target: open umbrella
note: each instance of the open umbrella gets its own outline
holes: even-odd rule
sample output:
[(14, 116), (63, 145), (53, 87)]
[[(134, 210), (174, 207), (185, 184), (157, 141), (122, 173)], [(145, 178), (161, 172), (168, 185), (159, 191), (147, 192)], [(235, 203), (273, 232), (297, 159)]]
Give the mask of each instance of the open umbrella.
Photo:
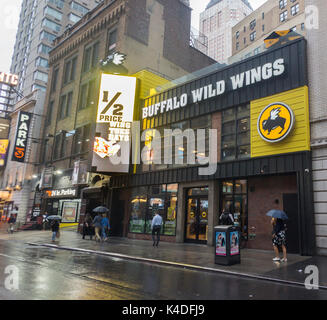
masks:
[(96, 207), (93, 211), (93, 212), (98, 213), (108, 213), (109, 211), (109, 209), (103, 206), (98, 206), (100, 207)]
[(48, 220), (60, 220), (63, 218), (60, 216), (56, 215), (53, 215), (49, 216), (45, 219)]
[(266, 215), (271, 217), (274, 218), (285, 220), (289, 219), (288, 218), (288, 217), (284, 211), (274, 209), (269, 211), (268, 211)]

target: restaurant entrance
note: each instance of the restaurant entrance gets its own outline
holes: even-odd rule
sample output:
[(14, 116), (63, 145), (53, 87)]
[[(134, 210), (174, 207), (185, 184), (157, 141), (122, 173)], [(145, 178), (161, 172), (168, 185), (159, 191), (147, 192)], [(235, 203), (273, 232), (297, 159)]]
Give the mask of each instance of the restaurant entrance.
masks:
[(193, 188), (188, 190), (186, 201), (186, 211), (185, 238), (185, 242), (189, 242), (196, 243), (206, 244), (208, 239), (208, 186), (203, 188)]

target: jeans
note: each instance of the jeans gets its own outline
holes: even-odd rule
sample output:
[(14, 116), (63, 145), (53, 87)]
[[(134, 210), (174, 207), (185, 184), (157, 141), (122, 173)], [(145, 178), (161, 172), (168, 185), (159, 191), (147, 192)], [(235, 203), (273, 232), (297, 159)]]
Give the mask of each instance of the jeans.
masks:
[(157, 235), (157, 239), (156, 246), (158, 246), (160, 239), (161, 226), (154, 226), (152, 230), (152, 233), (153, 245), (155, 245), (155, 234)]
[(106, 229), (108, 229), (104, 226), (102, 226), (102, 239), (106, 239), (107, 238)]
[(55, 230), (52, 234), (52, 241), (55, 241), (57, 232)]

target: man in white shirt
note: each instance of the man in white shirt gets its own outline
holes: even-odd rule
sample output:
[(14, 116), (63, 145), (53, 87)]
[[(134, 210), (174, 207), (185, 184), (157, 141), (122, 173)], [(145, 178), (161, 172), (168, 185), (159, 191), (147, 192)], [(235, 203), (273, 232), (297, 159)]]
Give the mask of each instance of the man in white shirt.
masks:
[[(153, 246), (159, 247), (158, 246), (160, 240), (160, 236), (161, 226), (163, 222), (163, 219), (157, 212), (152, 220), (151, 226), (152, 232)], [(157, 234), (157, 243), (155, 240), (155, 234)]]

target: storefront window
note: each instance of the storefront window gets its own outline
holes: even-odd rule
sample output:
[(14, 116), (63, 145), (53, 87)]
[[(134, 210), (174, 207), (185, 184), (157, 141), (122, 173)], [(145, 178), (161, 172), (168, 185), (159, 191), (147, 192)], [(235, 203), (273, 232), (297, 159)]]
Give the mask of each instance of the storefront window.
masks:
[(171, 184), (169, 185), (159, 185), (134, 189), (132, 193), (131, 204), (131, 212), (129, 228), (129, 232), (134, 233), (141, 233), (152, 234), (151, 225), (154, 215), (158, 212), (163, 219), (163, 226), (161, 230), (161, 234), (174, 236), (176, 233), (177, 200), (178, 188), (178, 184)]
[(130, 222), (129, 231), (135, 233), (144, 233), (145, 221), (145, 216), (147, 201), (147, 187), (140, 187), (142, 188), (133, 189), (130, 205), (131, 207)]
[(221, 197), (222, 201), (221, 206), (222, 209), (228, 207), (233, 215), (235, 225), (241, 228), (242, 235), (244, 239), (247, 239), (248, 230), (247, 225), (247, 180), (232, 180), (230, 181), (224, 181), (221, 186), (221, 192), (222, 196)]
[(236, 108), (229, 109), (222, 112), (222, 159), (226, 161), (230, 160), (246, 158), (250, 156), (250, 105), (243, 105)]

